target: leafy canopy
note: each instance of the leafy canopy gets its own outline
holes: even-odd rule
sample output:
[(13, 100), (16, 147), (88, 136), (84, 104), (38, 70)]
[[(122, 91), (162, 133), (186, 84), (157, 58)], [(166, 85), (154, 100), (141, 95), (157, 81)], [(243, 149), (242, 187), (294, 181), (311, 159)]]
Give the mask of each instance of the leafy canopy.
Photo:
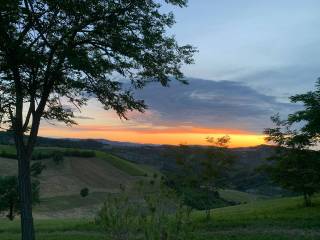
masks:
[[(13, 220), (15, 216), (16, 215), (20, 213), (20, 201), (18, 189), (18, 178), (15, 176), (0, 176), (0, 213), (3, 212), (7, 211), (8, 212), (7, 217), (11, 220)], [(38, 204), (40, 201), (40, 183), (38, 180), (34, 179), (32, 182), (32, 196), (33, 204)]]
[(310, 205), (310, 197), (315, 193), (320, 191), (320, 156), (319, 151), (315, 150), (318, 146), (319, 142), (320, 127), (320, 80), (318, 80), (315, 91), (310, 91), (304, 94), (295, 95), (290, 98), (293, 103), (301, 102), (303, 105), (303, 109), (294, 113), (289, 115), (287, 119), (281, 120), (278, 114), (271, 118), (277, 127), (265, 129), (265, 134), (267, 135), (266, 140), (275, 143), (278, 147), (276, 153), (271, 159), (274, 163), (264, 167), (271, 176), (273, 180), (285, 188), (295, 192), (304, 194), (306, 205)]
[(207, 140), (211, 146), (195, 148), (189, 146), (183, 145), (177, 148), (176, 157), (177, 169), (171, 173), (167, 173), (167, 186), (174, 188), (182, 198), (185, 204), (196, 209), (207, 210), (217, 206), (217, 204), (223, 204), (223, 201), (220, 199), (218, 191), (226, 186), (229, 173), (234, 161), (234, 156), (227, 150), (230, 140), (230, 136), (222, 136), (224, 137), (216, 138), (208, 137)]
[[(189, 64), (193, 61), (192, 56), (195, 50), (191, 45), (179, 46), (174, 37), (166, 35), (166, 30), (171, 27), (175, 21), (172, 13), (162, 13), (161, 4), (173, 4), (181, 7), (186, 6), (186, 0), (168, 0), (164, 1), (142, 0), (68, 0), (64, 1), (48, 0), (1, 0), (0, 6), (0, 123), (24, 131), (28, 130), (29, 120), (42, 118), (62, 121), (68, 124), (73, 124), (74, 111), (81, 108), (87, 102), (90, 97), (95, 97), (102, 103), (105, 109), (114, 109), (120, 117), (125, 117), (126, 111), (131, 110), (143, 111), (146, 106), (142, 100), (135, 99), (132, 92), (133, 88), (142, 88), (147, 82), (156, 81), (167, 87), (171, 77), (182, 81), (183, 74), (180, 69), (183, 64)], [(125, 88), (122, 81), (116, 79), (129, 79), (132, 87)], [(22, 111), (26, 121), (22, 122)]]

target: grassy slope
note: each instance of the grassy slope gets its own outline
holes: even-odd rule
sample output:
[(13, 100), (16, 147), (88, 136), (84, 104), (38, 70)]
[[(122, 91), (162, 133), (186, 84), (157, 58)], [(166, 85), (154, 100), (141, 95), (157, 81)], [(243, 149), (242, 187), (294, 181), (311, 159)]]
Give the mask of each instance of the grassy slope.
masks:
[[(35, 216), (45, 218), (61, 218), (65, 216), (69, 217), (94, 216), (99, 206), (103, 203), (107, 193), (114, 193), (119, 191), (120, 185), (125, 186), (130, 189), (138, 179), (144, 179), (148, 180), (148, 178), (140, 177), (148, 174), (150, 177), (154, 172), (144, 166), (132, 163), (120, 158), (104, 152), (96, 151), (96, 157), (92, 158), (65, 157), (62, 164), (57, 165), (50, 159), (45, 159), (41, 160), (47, 167), (40, 176), (41, 186), (41, 204), (35, 207)], [(0, 158), (0, 175), (17, 175), (17, 163), (14, 159)], [(35, 150), (48, 153), (58, 150), (62, 151), (71, 149), (57, 148), (47, 148), (38, 148)], [(80, 197), (79, 192), (83, 187), (88, 187), (90, 191), (89, 197), (84, 198)], [(14, 154), (15, 150), (13, 146), (0, 145), (0, 151), (4, 150)]]
[(320, 197), (314, 198), (314, 206), (310, 208), (306, 208), (302, 206), (302, 197), (295, 197), (293, 198), (287, 198), (267, 200), (263, 200), (241, 205), (212, 210), (212, 219), (209, 224), (204, 222), (204, 212), (198, 212), (194, 213), (193, 218), (198, 224), (197, 228), (200, 229), (199, 233), (200, 239), (207, 239), (218, 240), (231, 239), (240, 240), (245, 239), (270, 240), (277, 239), (281, 240), (302, 239), (320, 239)]
[(231, 201), (238, 203), (248, 203), (253, 202), (258, 200), (262, 200), (267, 198), (266, 196), (253, 194), (248, 193), (235, 190), (225, 189), (219, 191), (220, 197), (221, 197), (226, 200)]
[(146, 174), (147, 173), (144, 168), (140, 167), (138, 164), (132, 163), (123, 159), (108, 153), (103, 152), (99, 151), (96, 151), (96, 155), (97, 157), (105, 160), (112, 165), (117, 168), (133, 176), (142, 176)]
[[(302, 198), (288, 198), (269, 200), (263, 200), (244, 205), (235, 206), (212, 210), (212, 219), (208, 222), (204, 222), (204, 212), (194, 212), (193, 219), (195, 223), (196, 240), (281, 240), (313, 240), (320, 239), (320, 196), (314, 200), (315, 205), (309, 209), (301, 206)], [(37, 235), (39, 240), (56, 240), (60, 239), (69, 240), (88, 240), (103, 239), (103, 234), (98, 227), (93, 224), (91, 220), (84, 220), (67, 219), (63, 220), (36, 220)], [(19, 221), (12, 222), (0, 220), (0, 240), (12, 240), (19, 239)]]
[[(133, 163), (108, 153), (102, 152), (100, 151), (96, 151), (96, 156), (106, 161), (115, 167), (125, 172), (130, 175), (135, 176), (142, 176), (146, 174), (147, 173), (144, 168), (140, 167), (140, 165)], [(67, 149), (63, 148), (49, 147), (39, 147), (35, 149), (35, 152), (52, 152), (56, 151), (73, 150), (69, 148)], [(9, 153), (15, 153), (16, 151), (13, 145), (0, 145), (0, 151), (4, 150)]]

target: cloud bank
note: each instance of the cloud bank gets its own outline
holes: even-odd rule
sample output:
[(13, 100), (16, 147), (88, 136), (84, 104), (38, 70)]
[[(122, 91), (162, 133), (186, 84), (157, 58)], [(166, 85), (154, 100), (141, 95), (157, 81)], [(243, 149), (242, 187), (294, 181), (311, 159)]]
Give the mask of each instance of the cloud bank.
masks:
[(255, 133), (261, 133), (263, 129), (270, 126), (270, 116), (279, 112), (284, 115), (297, 110), (299, 106), (280, 101), (275, 97), (257, 91), (250, 87), (239, 82), (229, 81), (214, 81), (199, 79), (189, 79), (189, 85), (185, 85), (173, 81), (168, 89), (155, 84), (148, 85), (145, 89), (136, 91), (136, 97), (144, 99), (149, 107), (149, 111), (153, 114), (133, 116), (133, 120), (151, 124), (154, 126), (199, 126), (209, 128), (237, 129)]

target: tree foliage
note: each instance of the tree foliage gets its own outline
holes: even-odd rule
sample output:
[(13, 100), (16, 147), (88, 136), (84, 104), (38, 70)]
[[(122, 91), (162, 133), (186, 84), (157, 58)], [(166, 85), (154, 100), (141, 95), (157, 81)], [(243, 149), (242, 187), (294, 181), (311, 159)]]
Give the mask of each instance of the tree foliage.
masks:
[(84, 189), (83, 187), (80, 191), (80, 196), (83, 197), (87, 197), (89, 194), (89, 190), (86, 186)]
[(266, 140), (270, 142), (275, 143), (278, 147), (276, 154), (271, 158), (272, 164), (266, 166), (265, 168), (275, 182), (279, 183), (283, 187), (292, 191), (303, 194), (306, 206), (311, 206), (311, 196), (320, 190), (320, 153), (314, 148), (319, 143), (320, 125), (319, 111), (320, 109), (320, 79), (317, 83), (315, 91), (311, 91), (305, 94), (298, 94), (290, 98), (293, 103), (303, 103), (303, 109), (294, 113), (289, 115), (287, 119), (281, 120), (278, 114), (271, 118), (277, 127), (265, 129)]
[[(113, 109), (120, 117), (126, 118), (126, 111), (142, 111), (147, 107), (143, 101), (134, 97), (134, 89), (143, 87), (150, 82), (158, 82), (167, 87), (172, 77), (184, 83), (181, 65), (193, 63), (192, 55), (195, 51), (191, 45), (180, 46), (173, 37), (165, 33), (175, 23), (172, 12), (165, 13), (161, 7), (164, 4), (172, 4), (181, 7), (186, 6), (186, 0), (167, 0), (163, 1), (149, 0), (65, 0), (0, 0), (0, 127), (13, 130), (19, 164), (19, 183), (21, 199), (22, 239), (34, 240), (31, 201), (30, 161), (38, 133), (41, 119), (61, 121), (68, 125), (75, 124), (74, 112), (81, 109), (90, 98), (96, 98), (106, 110)], [(130, 83), (124, 86), (122, 79), (126, 79)]]
[[(19, 198), (18, 185), (18, 180), (16, 176), (2, 176), (4, 177), (0, 177), (0, 212), (4, 212), (7, 211), (7, 218), (12, 221), (18, 213), (19, 215), (20, 213), (20, 205), (21, 203)], [(37, 179), (32, 182), (32, 196), (33, 204), (35, 204), (39, 203), (40, 199), (39, 197), (40, 183)]]
[[(174, 24), (174, 18), (172, 13), (164, 14), (159, 10), (160, 4), (154, 1), (139, 0), (113, 1), (98, 0), (86, 1), (52, 1), (48, 0), (16, 1), (2, 1), (0, 8), (0, 60), (1, 90), (0, 106), (2, 119), (13, 119), (17, 104), (25, 103), (25, 111), (29, 112), (22, 130), (28, 130), (29, 118), (36, 115), (45, 119), (55, 119), (70, 124), (74, 123), (72, 111), (84, 105), (90, 96), (96, 97), (103, 105), (105, 109), (113, 109), (123, 118), (127, 110), (136, 110), (141, 111), (146, 107), (142, 100), (136, 100), (132, 94), (132, 89), (124, 89), (122, 82), (115, 79), (124, 78), (131, 80), (132, 88), (139, 88), (151, 81), (159, 81), (163, 85), (168, 85), (170, 75), (182, 80), (180, 68), (183, 63), (191, 63), (194, 50), (190, 45), (179, 46), (174, 38), (165, 34), (166, 29)], [(186, 4), (184, 0), (167, 2), (182, 6)]]
[(64, 156), (62, 152), (58, 151), (55, 151), (53, 154), (52, 158), (55, 164), (57, 165), (61, 164), (64, 160)]
[(196, 238), (193, 233), (195, 227), (191, 215), (192, 209), (183, 205), (180, 200), (176, 198), (175, 192), (164, 185), (161, 181), (156, 185), (148, 183), (143, 181), (139, 181), (137, 187), (138, 192), (134, 195), (128, 193), (122, 185), (121, 192), (117, 194), (109, 194), (104, 204), (100, 210), (96, 219), (96, 223), (106, 232), (106, 236), (112, 239), (119, 240), (129, 240), (137, 238), (138, 235), (141, 240), (159, 239), (172, 240), (190, 240)]
[(233, 163), (233, 157), (227, 149), (231, 137), (225, 136), (220, 138), (209, 138), (207, 139), (211, 146), (194, 149), (184, 145), (182, 145), (176, 154), (176, 160), (179, 169), (172, 174), (168, 174), (167, 184), (175, 189), (182, 198), (185, 204), (196, 209), (207, 210), (207, 216), (210, 217), (210, 209), (220, 205), (224, 204), (219, 195), (218, 190), (225, 187), (227, 183), (227, 179), (229, 171)]

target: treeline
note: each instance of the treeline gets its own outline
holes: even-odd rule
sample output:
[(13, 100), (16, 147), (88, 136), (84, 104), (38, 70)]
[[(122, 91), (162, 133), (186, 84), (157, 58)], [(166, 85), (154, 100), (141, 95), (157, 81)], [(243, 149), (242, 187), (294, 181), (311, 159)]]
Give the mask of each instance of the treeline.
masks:
[[(46, 151), (35, 151), (32, 155), (32, 160), (39, 160), (51, 158), (57, 155), (61, 155), (67, 157), (85, 157), (83, 158), (95, 157), (96, 155), (95, 151), (87, 150), (78, 150), (72, 149), (74, 150), (66, 150)], [(17, 159), (17, 154), (13, 152), (10, 152), (5, 150), (1, 150), (0, 153), (0, 157), (13, 159)]]

